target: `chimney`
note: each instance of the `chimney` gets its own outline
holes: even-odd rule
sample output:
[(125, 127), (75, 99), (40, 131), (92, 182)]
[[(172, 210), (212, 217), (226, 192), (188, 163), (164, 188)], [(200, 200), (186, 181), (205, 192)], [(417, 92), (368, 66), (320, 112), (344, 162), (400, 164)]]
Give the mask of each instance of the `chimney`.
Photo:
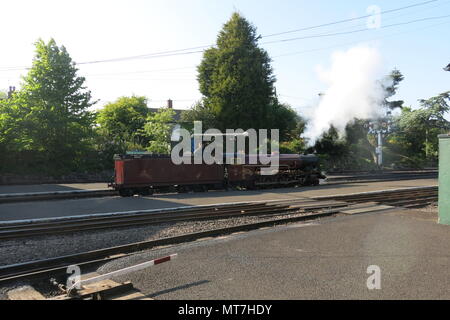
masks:
[(10, 86), (9, 88), (8, 95), (8, 99), (11, 98), (13, 93), (14, 93), (15, 89), (15, 88), (14, 86)]
[(173, 102), (170, 98), (167, 102), (167, 107), (171, 109), (173, 108)]

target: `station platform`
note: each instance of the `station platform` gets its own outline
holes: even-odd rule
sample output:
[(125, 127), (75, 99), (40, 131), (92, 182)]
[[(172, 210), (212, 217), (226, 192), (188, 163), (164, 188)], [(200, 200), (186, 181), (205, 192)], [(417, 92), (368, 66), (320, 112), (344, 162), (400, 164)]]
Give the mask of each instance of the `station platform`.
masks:
[(200, 193), (162, 194), (156, 194), (152, 196), (124, 198), (117, 196), (62, 200), (51, 200), (0, 204), (0, 221), (57, 217), (64, 217), (78, 215), (86, 215), (141, 210), (171, 208), (186, 206), (205, 205), (252, 201), (285, 200), (324, 196), (348, 194), (354, 193), (428, 186), (437, 186), (437, 179), (420, 179), (416, 180), (387, 181), (379, 182), (337, 184), (329, 185), (323, 185), (311, 187), (285, 188), (244, 191), (215, 191)]
[[(155, 299), (338, 299), (450, 299), (450, 227), (437, 224), (437, 213), (408, 210), (397, 210), (389, 212), (333, 217), (310, 223), (300, 223), (238, 234), (150, 251), (108, 263), (101, 268), (101, 273), (170, 253), (178, 253), (178, 260), (149, 270), (138, 271), (114, 281), (131, 281), (141, 292)], [(380, 270), (380, 289), (368, 290), (367, 281), (372, 274), (367, 273), (368, 266), (378, 266)]]
[(48, 184), (26, 185), (0, 185), (0, 194), (25, 193), (48, 192), (68, 191), (85, 190), (94, 190), (103, 189), (107, 190), (107, 183), (75, 183), (73, 184)]

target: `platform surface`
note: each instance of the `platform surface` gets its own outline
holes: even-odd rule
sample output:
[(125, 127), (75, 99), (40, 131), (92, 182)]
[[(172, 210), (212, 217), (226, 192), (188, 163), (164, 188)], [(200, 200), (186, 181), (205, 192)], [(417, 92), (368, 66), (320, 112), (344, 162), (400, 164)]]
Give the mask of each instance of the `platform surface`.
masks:
[(215, 191), (203, 193), (169, 194), (158, 194), (146, 197), (123, 198), (116, 196), (97, 198), (91, 198), (41, 201), (17, 203), (6, 203), (0, 204), (0, 221), (68, 216), (141, 210), (179, 207), (183, 206), (204, 205), (251, 201), (282, 200), (353, 193), (423, 186), (437, 186), (437, 179), (420, 179), (416, 180), (391, 181), (363, 183), (354, 183), (338, 185), (327, 185), (311, 187), (284, 188), (248, 191)]
[[(144, 253), (112, 262), (102, 267), (103, 271), (113, 270), (122, 266), (169, 253), (178, 252), (178, 259), (172, 262), (134, 273), (115, 281), (130, 280), (141, 292), (154, 299), (450, 299), (450, 227), (436, 224), (437, 214), (406, 210), (392, 212), (341, 216), (312, 223), (302, 223), (250, 232), (197, 242)], [(379, 266), (381, 271), (381, 289), (368, 290), (367, 285), (367, 268), (372, 265)]]
[(0, 194), (25, 193), (45, 192), (66, 191), (86, 190), (103, 189), (107, 190), (107, 183), (75, 183), (71, 184), (50, 184), (28, 185), (0, 185)]

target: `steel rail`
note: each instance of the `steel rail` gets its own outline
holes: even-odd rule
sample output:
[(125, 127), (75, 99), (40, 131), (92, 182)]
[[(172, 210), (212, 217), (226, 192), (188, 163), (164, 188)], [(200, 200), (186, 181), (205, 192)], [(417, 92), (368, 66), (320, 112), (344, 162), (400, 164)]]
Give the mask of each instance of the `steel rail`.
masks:
[(267, 227), (294, 222), (314, 220), (330, 216), (339, 212), (339, 209), (335, 209), (324, 212), (293, 217), (274, 219), (247, 224), (243, 224), (235, 226), (192, 233), (171, 237), (134, 243), (91, 251), (52, 258), (33, 261), (3, 266), (0, 267), (0, 285), (13, 281), (35, 278), (39, 278), (64, 274), (68, 266), (76, 264), (82, 268), (92, 266), (125, 256), (136, 252), (161, 246), (172, 245), (192, 241), (203, 238), (211, 237), (258, 229), (263, 227)]
[(347, 206), (347, 203), (332, 202), (316, 203), (307, 205), (296, 204), (255, 204), (252, 206), (226, 208), (226, 210), (220, 210), (200, 212), (181, 212), (158, 214), (152, 214), (134, 215), (118, 217), (116, 216), (111, 217), (80, 219), (73, 221), (60, 221), (44, 223), (11, 225), (0, 227), (0, 239), (13, 239), (33, 236), (46, 235), (52, 235), (75, 232), (103, 229), (127, 227), (137, 225), (147, 225), (191, 221), (195, 221), (221, 219), (236, 217), (269, 215), (286, 214), (294, 212), (307, 212), (334, 208)]
[[(347, 205), (346, 203), (376, 202), (396, 206), (433, 203), (437, 197), (437, 191), (433, 188), (427, 188), (423, 190), (394, 190), (390, 192), (383, 191), (360, 194), (331, 196), (320, 201), (302, 199), (284, 200), (270, 202), (233, 204), (228, 206), (201, 208), (196, 209), (195, 207), (182, 210), (133, 214), (116, 215), (96, 217), (95, 215), (67, 220), (56, 219), (52, 221), (27, 223), (12, 223), (0, 224), (0, 239), (15, 239), (34, 236), (65, 234), (65, 233), (127, 227), (138, 225), (147, 225), (169, 223), (184, 221), (195, 221), (221, 219), (236, 217), (287, 214), (294, 212), (308, 212), (343, 207)], [(345, 202), (336, 202), (336, 200), (345, 201)]]
[(387, 195), (369, 196), (365, 197), (347, 198), (346, 200), (342, 199), (340, 201), (357, 202), (377, 201), (385, 203), (392, 201), (407, 199), (418, 199), (424, 197), (434, 196), (436, 197), (438, 196), (437, 192), (420, 192), (422, 193), (418, 193), (404, 194), (404, 193), (397, 195)]
[[(81, 267), (86, 268), (131, 254), (135, 252), (162, 246), (187, 242), (203, 238), (218, 236), (236, 232), (254, 230), (260, 228), (301, 221), (307, 221), (317, 219), (334, 215), (342, 211), (342, 207), (331, 207), (339, 203), (328, 203), (330, 209), (317, 213), (299, 215), (292, 217), (280, 217), (248, 224), (243, 224), (235, 226), (192, 233), (171, 237), (134, 243), (75, 254), (5, 266), (0, 266), (0, 283), (6, 283), (10, 281), (14, 281), (26, 279), (47, 277), (51, 275), (60, 274), (64, 274), (69, 265), (76, 264)], [(407, 189), (397, 195), (398, 200), (397, 203), (406, 206), (416, 205), (420, 202), (424, 203), (435, 200), (434, 195), (420, 198), (421, 199), (407, 199), (408, 195)], [(279, 208), (281, 210), (286, 210), (285, 204), (291, 201), (285, 200), (280, 200), (279, 205), (269, 206), (269, 209)], [(419, 188), (414, 189), (414, 196), (421, 191), (432, 190), (436, 189), (427, 187), (423, 190)], [(382, 191), (380, 192), (372, 192), (371, 195), (385, 196), (390, 192)], [(299, 210), (302, 201), (295, 200), (291, 202), (296, 204), (293, 209)], [(359, 196), (368, 195), (368, 193), (354, 195), (356, 199)], [(373, 212), (380, 211), (375, 206)], [(350, 195), (346, 195), (347, 199), (352, 199)], [(376, 203), (378, 199), (371, 199)], [(388, 200), (394, 200), (393, 196)], [(259, 205), (258, 210), (262, 210)], [(397, 204), (394, 202), (390, 204)]]
[(379, 191), (375, 191), (359, 193), (339, 195), (323, 196), (315, 197), (312, 199), (319, 200), (325, 200), (348, 201), (367, 200), (369, 199), (380, 198), (382, 199), (389, 195), (394, 196), (400, 196), (416, 194), (421, 194), (428, 193), (437, 194), (438, 186), (432, 186), (430, 187), (416, 187), (404, 189), (383, 190)]

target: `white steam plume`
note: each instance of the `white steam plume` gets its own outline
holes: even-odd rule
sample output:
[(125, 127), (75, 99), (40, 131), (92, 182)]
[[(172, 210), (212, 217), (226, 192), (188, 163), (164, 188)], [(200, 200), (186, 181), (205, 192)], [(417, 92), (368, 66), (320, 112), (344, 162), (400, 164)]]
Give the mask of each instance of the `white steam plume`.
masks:
[(380, 104), (384, 97), (384, 92), (379, 82), (382, 76), (382, 59), (377, 49), (364, 46), (358, 46), (343, 52), (337, 52), (332, 55), (332, 67), (327, 71), (320, 66), (317, 70), (320, 78), (328, 84), (328, 88), (321, 97), (318, 105), (314, 110), (305, 133), (305, 137), (310, 139), (308, 143), (312, 144), (326, 131), (333, 125), (342, 135), (344, 131), (345, 126), (355, 118), (366, 119), (374, 118), (381, 115), (381, 111)]

